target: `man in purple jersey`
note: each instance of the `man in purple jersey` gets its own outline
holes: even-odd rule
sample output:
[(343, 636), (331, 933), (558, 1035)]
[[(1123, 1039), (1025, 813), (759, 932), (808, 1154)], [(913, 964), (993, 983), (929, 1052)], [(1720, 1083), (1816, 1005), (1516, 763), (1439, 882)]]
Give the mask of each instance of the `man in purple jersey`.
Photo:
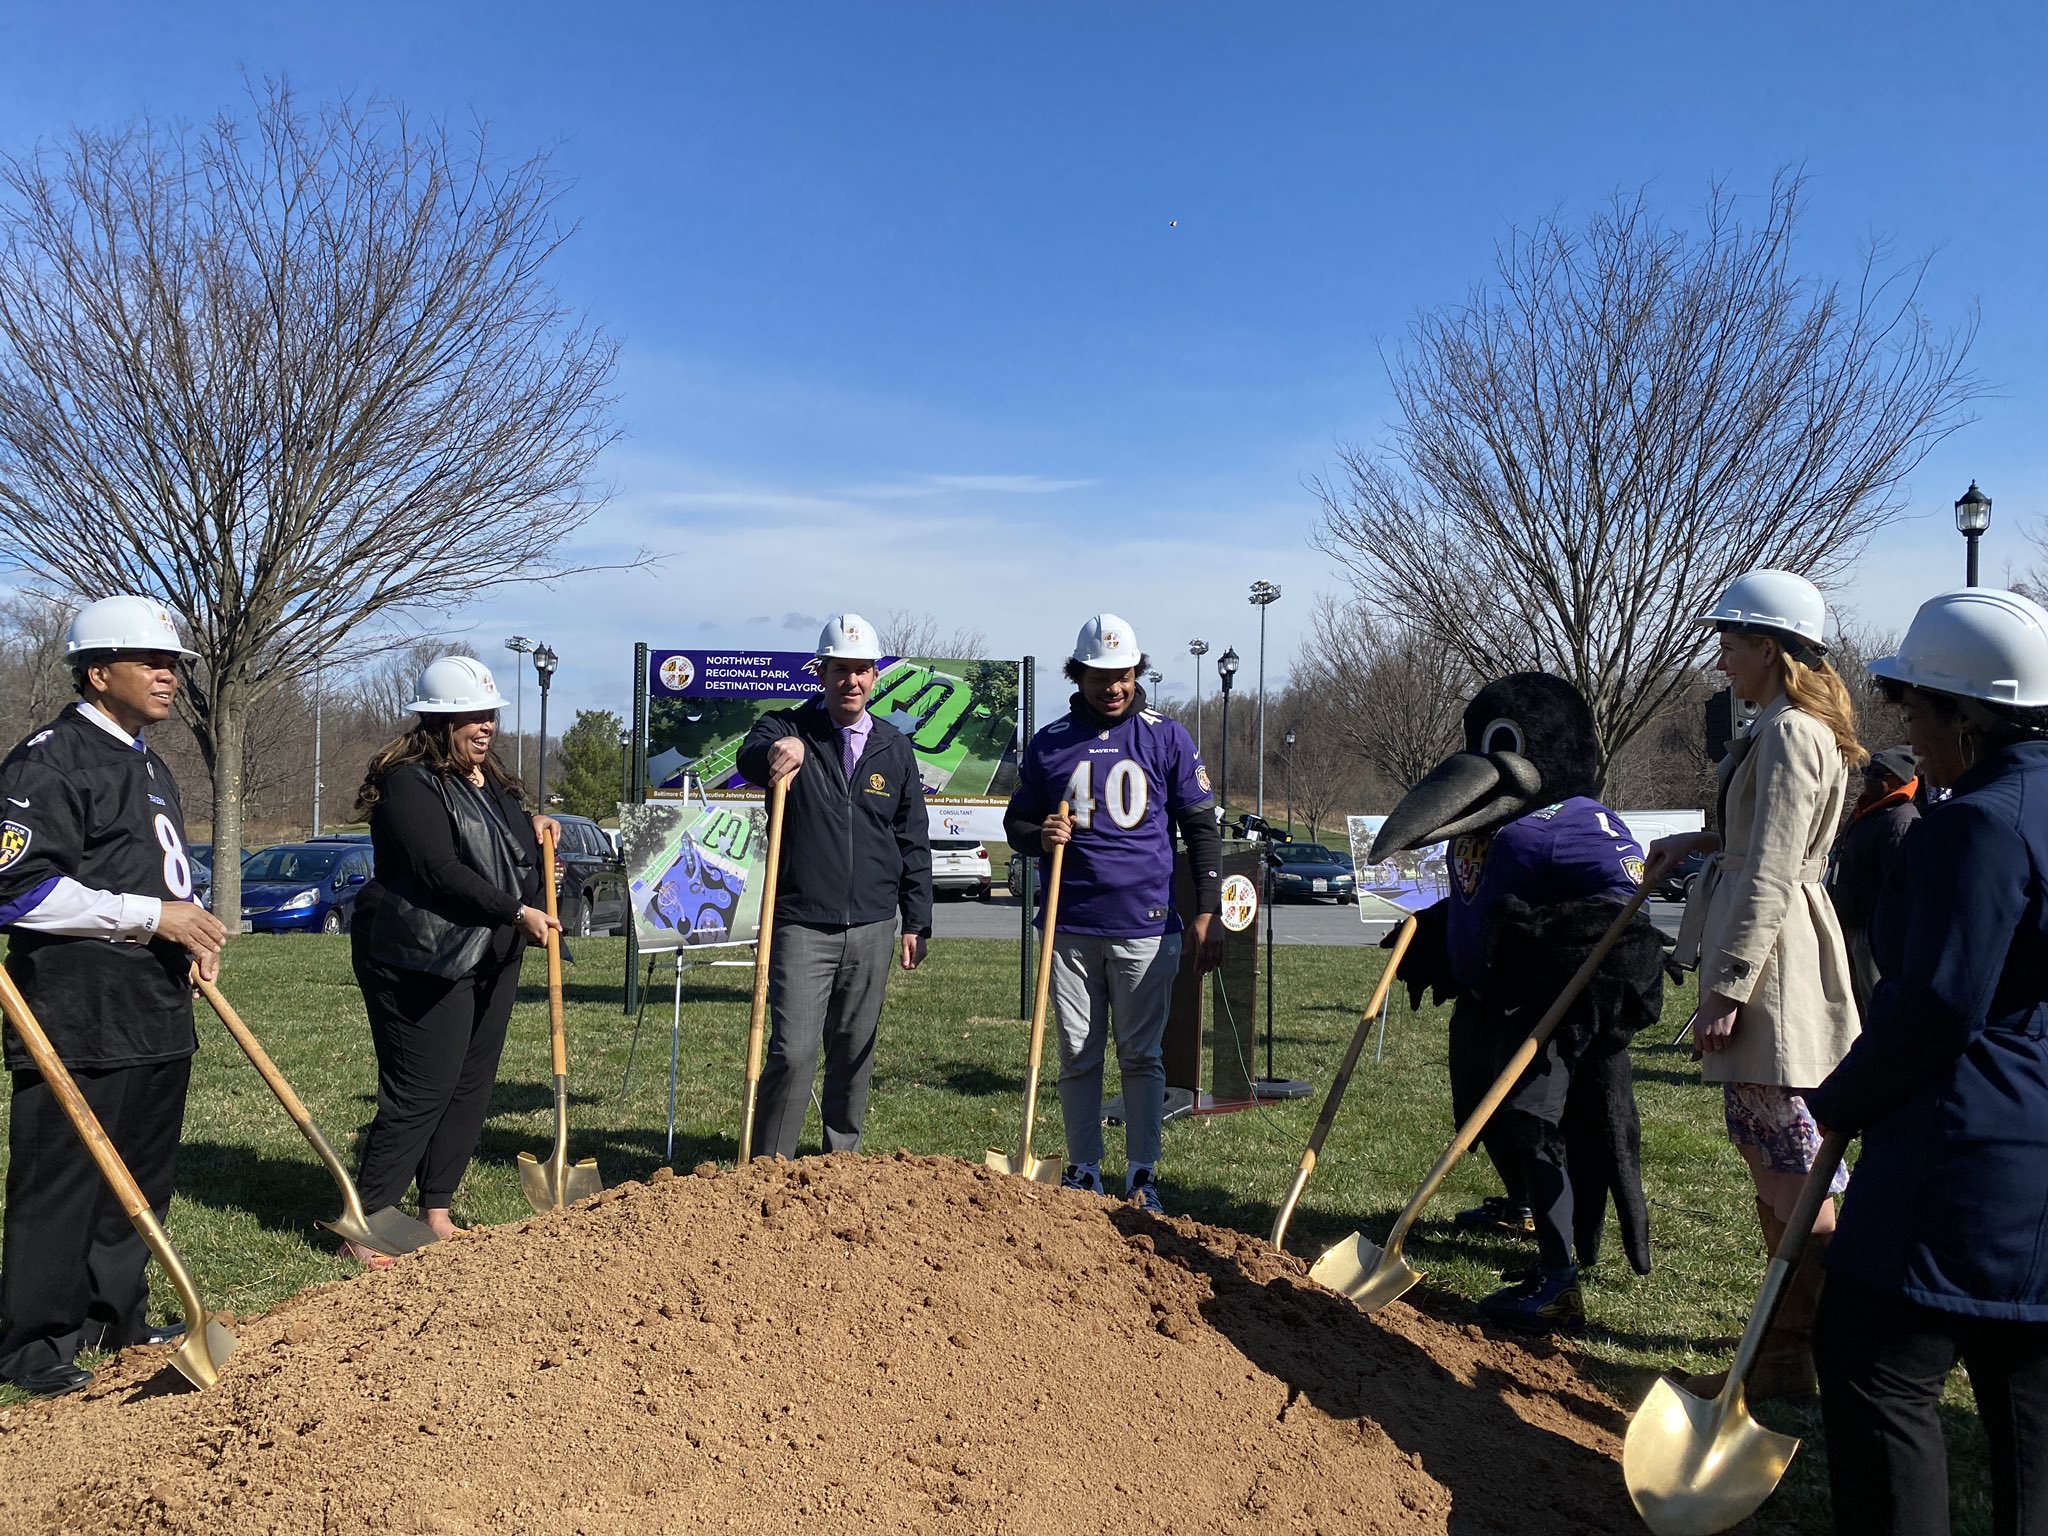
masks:
[(1185, 727), (1148, 708), (1137, 678), (1149, 665), (1128, 622), (1105, 612), (1085, 623), (1064, 673), (1078, 686), (1066, 715), (1033, 735), (1004, 821), (1010, 845), (1021, 855), (1042, 855), (1066, 845), (1051, 974), (1061, 1061), (1059, 1088), (1068, 1154), (1062, 1186), (1102, 1194), (1102, 1077), (1107, 1040), (1114, 1029), (1124, 1097), (1128, 1197), (1147, 1211), (1161, 1212), (1156, 1173), (1162, 1138), (1165, 1081), (1161, 1045), (1182, 950), (1181, 922), (1172, 901), (1175, 827), (1186, 842), (1194, 873), (1198, 912), (1191, 930), (1201, 971), (1221, 962), (1223, 937), (1219, 921), (1221, 839), (1206, 773)]

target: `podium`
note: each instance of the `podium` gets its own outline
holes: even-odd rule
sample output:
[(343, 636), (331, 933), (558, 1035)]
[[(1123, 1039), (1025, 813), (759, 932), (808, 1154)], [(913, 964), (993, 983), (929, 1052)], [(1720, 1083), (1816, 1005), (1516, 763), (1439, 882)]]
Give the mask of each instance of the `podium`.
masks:
[[(1253, 1090), (1256, 1025), (1263, 981), (1259, 947), (1261, 912), (1261, 849), (1254, 843), (1226, 839), (1222, 860), (1224, 957), (1221, 966), (1206, 978), (1197, 972), (1192, 946), (1184, 948), (1163, 1044), (1168, 1120), (1189, 1114), (1225, 1113), (1249, 1108), (1258, 1102)], [(1191, 929), (1195, 911), (1193, 881), (1184, 850), (1177, 859), (1175, 898), (1185, 926)], [(1202, 1080), (1205, 1053), (1208, 1067), (1206, 1092)]]

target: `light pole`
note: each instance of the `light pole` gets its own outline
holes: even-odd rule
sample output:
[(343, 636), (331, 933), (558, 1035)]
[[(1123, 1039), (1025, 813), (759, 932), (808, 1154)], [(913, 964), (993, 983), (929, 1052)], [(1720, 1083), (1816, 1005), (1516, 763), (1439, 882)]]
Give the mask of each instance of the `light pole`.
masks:
[(1194, 705), (1196, 723), (1195, 740), (1198, 758), (1201, 752), (1202, 730), (1200, 683), (1201, 658), (1211, 649), (1205, 639), (1196, 638), (1187, 643), (1189, 652), (1195, 660)]
[(312, 835), (317, 838), (322, 832), (322, 751), (323, 679), (324, 666), (316, 662), (314, 713)]
[(1158, 687), (1162, 679), (1162, 673), (1155, 670), (1147, 673), (1147, 678), (1151, 686), (1152, 691), (1148, 701), (1155, 710), (1159, 703)]
[(1266, 609), (1281, 597), (1281, 589), (1278, 585), (1261, 580), (1252, 582), (1249, 601), (1259, 609), (1260, 619), (1258, 727), (1257, 814), (1263, 819), (1264, 715)]
[(1219, 658), (1217, 665), (1223, 694), (1222, 730), (1223, 734), (1219, 782), (1219, 805), (1223, 818), (1227, 821), (1228, 793), (1229, 713), (1233, 680), (1239, 666), (1239, 657), (1233, 648), (1229, 648)]
[(558, 657), (546, 643), (540, 643), (533, 652), (533, 659), (538, 678), (541, 698), (539, 731), (537, 808), (545, 815), (547, 804), (547, 719), (549, 690), (552, 677), (558, 665)]
[(1287, 810), (1286, 814), (1288, 837), (1292, 841), (1292, 808), (1291, 785), (1292, 751), (1296, 741), (1296, 732), (1290, 728), (1283, 736), (1283, 745), (1286, 750), (1286, 786)]
[(1989, 525), (1992, 500), (1982, 493), (1973, 479), (1963, 497), (1953, 503), (1957, 529), (1965, 537), (1967, 546), (1966, 585), (1972, 587), (1979, 585), (1979, 562), (1978, 541)]
[(515, 683), (515, 773), (523, 781), (523, 671), (516, 657), (534, 652), (537, 643), (527, 637), (515, 635), (504, 642), (506, 648), (515, 653), (514, 671)]

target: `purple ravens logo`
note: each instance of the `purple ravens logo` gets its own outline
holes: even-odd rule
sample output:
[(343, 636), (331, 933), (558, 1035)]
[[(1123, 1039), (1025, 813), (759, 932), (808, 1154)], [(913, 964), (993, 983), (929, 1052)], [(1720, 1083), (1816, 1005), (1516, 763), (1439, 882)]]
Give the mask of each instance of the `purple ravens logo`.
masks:
[(1492, 840), (1491, 833), (1461, 835), (1453, 841), (1450, 852), (1450, 859), (1453, 877), (1460, 894), (1468, 900), (1473, 896), (1480, 880), (1487, 851)]

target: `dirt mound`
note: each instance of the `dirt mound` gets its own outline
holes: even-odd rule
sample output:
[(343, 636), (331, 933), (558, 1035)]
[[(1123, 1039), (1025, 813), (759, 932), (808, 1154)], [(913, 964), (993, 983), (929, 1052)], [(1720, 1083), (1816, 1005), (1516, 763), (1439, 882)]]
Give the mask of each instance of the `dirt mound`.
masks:
[(1624, 1417), (1557, 1353), (1495, 1339), (1398, 1304), (1372, 1319), (1304, 1280), (1299, 1263), (1252, 1239), (934, 1158), (820, 1159), (620, 1187), (573, 1211), (472, 1234), (245, 1321), (218, 1389), (195, 1394), (143, 1351), (129, 1351), (81, 1398), (10, 1410), (0, 1431), (0, 1530), (188, 1533), (503, 1532), (636, 1536), (690, 1530), (885, 1532), (1505, 1532), (1535, 1536), (1632, 1528), (1616, 1460)]

